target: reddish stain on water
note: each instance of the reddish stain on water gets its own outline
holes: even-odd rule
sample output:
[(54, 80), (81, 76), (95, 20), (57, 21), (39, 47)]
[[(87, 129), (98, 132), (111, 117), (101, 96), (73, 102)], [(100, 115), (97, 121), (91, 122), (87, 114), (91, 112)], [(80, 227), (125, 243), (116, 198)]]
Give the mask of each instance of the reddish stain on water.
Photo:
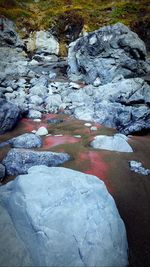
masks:
[(89, 174), (94, 175), (101, 179), (105, 184), (109, 192), (112, 192), (110, 185), (107, 179), (107, 172), (109, 167), (108, 166), (103, 159), (103, 158), (100, 154), (100, 153), (93, 151), (89, 151), (85, 152), (81, 152), (79, 155), (79, 160), (82, 165), (83, 162), (84, 166), (86, 165), (85, 171), (84, 169), (83, 172)]
[(43, 148), (46, 149), (50, 147), (52, 147), (62, 144), (70, 143), (70, 144), (79, 142), (80, 140), (76, 138), (70, 136), (64, 135), (66, 136), (49, 136), (44, 138), (43, 143)]

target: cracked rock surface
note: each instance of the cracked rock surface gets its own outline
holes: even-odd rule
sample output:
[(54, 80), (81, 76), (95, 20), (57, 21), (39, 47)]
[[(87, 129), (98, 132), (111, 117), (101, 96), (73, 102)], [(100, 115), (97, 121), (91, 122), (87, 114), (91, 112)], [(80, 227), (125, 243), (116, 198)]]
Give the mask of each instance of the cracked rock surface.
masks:
[[(99, 180), (96, 176), (89, 175), (68, 169), (57, 167), (35, 166), (30, 169), (26, 175), (18, 176), (15, 180), (0, 188), (0, 203), (2, 206), (1, 211), (8, 214), (0, 223), (1, 235), (0, 246), (4, 248), (0, 250), (0, 265), (4, 266), (7, 261), (7, 266), (12, 260), (8, 261), (9, 257), (14, 258), (17, 248), (19, 254), (17, 265), (20, 266), (33, 266), (64, 266), (107, 266), (111, 267), (118, 266), (128, 266), (127, 253), (127, 242), (124, 224), (117, 210), (114, 200), (108, 192), (103, 182)], [(3, 228), (7, 229), (11, 223), (11, 230), (7, 234), (7, 242), (3, 243), (4, 233)], [(12, 236), (22, 242), (21, 251), (18, 244), (15, 250)]]

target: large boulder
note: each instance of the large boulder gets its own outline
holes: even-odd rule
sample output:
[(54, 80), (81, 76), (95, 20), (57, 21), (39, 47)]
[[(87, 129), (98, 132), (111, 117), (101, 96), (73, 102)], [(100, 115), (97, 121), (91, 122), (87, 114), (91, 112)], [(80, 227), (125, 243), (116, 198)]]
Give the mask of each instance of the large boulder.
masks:
[(32, 133), (27, 133), (23, 134), (14, 138), (11, 139), (7, 142), (12, 146), (10, 147), (19, 148), (32, 148), (41, 147), (42, 145), (42, 139), (38, 136)]
[(3, 164), (6, 168), (6, 173), (9, 175), (14, 175), (23, 174), (27, 173), (29, 168), (33, 166), (40, 165), (45, 165), (50, 167), (52, 166), (56, 166), (70, 160), (70, 156), (66, 153), (47, 152), (39, 151), (34, 151), (25, 149), (13, 148), (12, 148), (5, 157), (2, 162)]
[(137, 78), (127, 79), (120, 78), (118, 81), (114, 81), (110, 83), (96, 87), (92, 85), (88, 85), (80, 90), (71, 90), (66, 88), (66, 92), (62, 92), (62, 101), (67, 107), (65, 110), (66, 113), (71, 111), (74, 116), (78, 119), (85, 120), (91, 120), (109, 127), (117, 128), (121, 133), (128, 134), (144, 130), (150, 129), (150, 111), (149, 107), (150, 103), (150, 86), (146, 83), (141, 78)]
[(80, 38), (76, 41), (70, 44), (68, 57), (69, 71), (68, 73), (70, 78), (73, 80), (77, 80), (81, 79), (88, 83), (97, 83), (98, 79), (100, 84), (105, 84), (112, 81), (116, 76), (121, 75), (126, 78), (139, 76), (140, 75), (144, 75), (147, 70), (147, 66), (145, 64), (146, 50), (144, 42), (139, 38), (137, 34), (129, 30), (129, 28), (124, 25), (120, 23), (118, 23), (112, 26), (106, 26), (96, 31), (90, 33), (85, 36)]
[(0, 44), (3, 45), (8, 45), (19, 46), (23, 46), (23, 42), (21, 41), (17, 32), (16, 31), (14, 23), (8, 19), (4, 17), (0, 17)]
[(39, 54), (40, 53), (46, 52), (46, 53), (58, 55), (59, 51), (59, 44), (55, 37), (48, 31), (44, 31), (42, 30), (40, 31), (32, 32), (29, 37), (26, 41), (27, 49), (28, 51), (32, 51), (36, 50)]
[[(114, 200), (108, 192), (103, 182), (94, 176), (63, 168), (38, 166), (30, 168), (27, 175), (18, 176), (15, 180), (0, 188), (0, 202), (8, 218), (5, 219), (5, 225), (3, 216), (0, 221), (1, 236), (0, 243), (1, 248), (0, 253), (0, 266), (12, 266), (12, 259), (16, 252), (18, 252), (15, 261), (18, 261), (16, 266), (50, 266), (82, 267), (101, 266), (107, 266), (112, 267), (117, 266), (124, 267), (128, 265), (127, 252), (127, 243), (125, 227), (116, 207)], [(14, 251), (16, 238), (21, 240), (21, 247), (17, 244)], [(11, 222), (13, 222), (13, 229), (9, 227)], [(15, 239), (11, 237), (15, 234)], [(4, 240), (7, 241), (5, 245)], [(7, 239), (5, 238), (6, 233)]]
[(109, 136), (101, 135), (95, 136), (93, 141), (91, 142), (91, 146), (94, 148), (98, 149), (102, 149), (107, 150), (121, 152), (129, 152), (127, 153), (133, 152), (133, 151), (132, 147), (127, 143), (128, 139), (125, 135), (121, 134), (116, 134), (113, 136)]
[(5, 101), (4, 99), (0, 99), (0, 134), (6, 133), (5, 132), (10, 130), (15, 126), (18, 121), (20, 117), (20, 109), (14, 104), (10, 102)]

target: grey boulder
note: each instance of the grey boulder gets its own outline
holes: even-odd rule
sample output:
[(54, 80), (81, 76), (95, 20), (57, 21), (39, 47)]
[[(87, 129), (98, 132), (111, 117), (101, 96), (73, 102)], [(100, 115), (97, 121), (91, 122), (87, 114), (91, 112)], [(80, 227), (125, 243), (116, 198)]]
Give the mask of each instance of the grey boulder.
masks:
[(32, 133), (26, 133), (24, 134), (23, 134), (17, 137), (10, 139), (8, 142), (12, 147), (17, 148), (32, 148), (41, 147), (42, 145), (42, 139), (38, 136)]
[(91, 146), (94, 148), (98, 149), (102, 149), (106, 150), (122, 152), (127, 152), (129, 153), (134, 151), (128, 143), (128, 139), (125, 135), (121, 134), (116, 134), (113, 136), (109, 136), (101, 135), (95, 136), (93, 141), (91, 142)]
[[(128, 265), (127, 252), (128, 247), (124, 224), (119, 214), (114, 201), (101, 180), (94, 176), (85, 174), (72, 170), (59, 167), (60, 168), (53, 167), (49, 168), (45, 166), (38, 166), (30, 168), (27, 175), (18, 176), (15, 180), (0, 188), (0, 202), (9, 217), (9, 221), (12, 221), (16, 231), (14, 236), (22, 241), (21, 248), (17, 245), (16, 250), (18, 249), (18, 266), (45, 266), (49, 267), (56, 266), (76, 267), (107, 266), (112, 267), (117, 266), (124, 267)], [(9, 230), (10, 223), (7, 225), (7, 217), (4, 224), (0, 220), (1, 232), (0, 246), (5, 248), (0, 250), (0, 266), (2, 259), (5, 266), (12, 266), (11, 262), (14, 250), (14, 241), (12, 238), (13, 232), (4, 232), (3, 228)], [(6, 233), (8, 248), (3, 242), (4, 238)], [(31, 262), (26, 262), (30, 255)], [(20, 262), (23, 257), (24, 261)]]
[(27, 149), (12, 148), (5, 157), (2, 162), (5, 167), (6, 167), (6, 171), (8, 175), (14, 175), (23, 174), (27, 173), (29, 168), (33, 166), (40, 165), (45, 165), (50, 167), (52, 166), (56, 166), (70, 160), (70, 156), (66, 153), (47, 152), (39, 151), (25, 150)]
[(99, 84), (105, 84), (112, 81), (116, 77), (119, 75), (123, 75), (123, 77), (127, 78), (132, 77), (136, 77), (140, 75), (144, 75), (148, 71), (146, 65), (145, 60), (146, 54), (146, 50), (144, 42), (139, 38), (137, 34), (133, 32), (127, 27), (120, 23), (110, 26), (106, 26), (96, 31), (90, 33), (85, 36), (80, 38), (76, 41), (70, 44), (68, 56), (69, 71), (68, 74), (71, 79), (75, 81), (81, 79), (88, 83), (97, 84), (97, 80)]
[(14, 104), (10, 102), (3, 100), (5, 99), (0, 99), (0, 134), (2, 134), (12, 129), (17, 123), (20, 117), (20, 109)]
[(0, 181), (2, 181), (4, 179), (5, 175), (5, 166), (4, 165), (0, 163)]

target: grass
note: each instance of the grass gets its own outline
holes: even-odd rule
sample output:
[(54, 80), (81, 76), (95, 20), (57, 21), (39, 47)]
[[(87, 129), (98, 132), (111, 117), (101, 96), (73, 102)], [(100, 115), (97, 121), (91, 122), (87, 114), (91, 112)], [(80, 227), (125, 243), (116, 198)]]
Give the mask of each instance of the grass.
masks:
[(90, 31), (95, 30), (105, 25), (112, 24), (118, 22), (122, 22), (128, 26), (132, 26), (134, 22), (142, 18), (143, 20), (148, 17), (148, 15), (150, 12), (150, 7), (149, 0), (138, 1), (134, 2), (130, 0), (129, 1), (125, 0), (117, 1), (119, 0), (110, 1), (112, 0), (88, 0), (90, 1), (82, 0), (41, 0), (37, 3), (32, 0), (20, 1), (22, 0), (0, 0), (0, 10), (1, 14), (15, 21), (18, 27), (21, 31), (24, 26), (30, 31), (50, 28), (55, 27), (56, 32), (61, 39), (65, 39), (62, 37), (66, 34), (64, 30), (66, 27), (68, 21), (71, 24), (77, 23), (77, 25), (84, 24), (85, 28)]

